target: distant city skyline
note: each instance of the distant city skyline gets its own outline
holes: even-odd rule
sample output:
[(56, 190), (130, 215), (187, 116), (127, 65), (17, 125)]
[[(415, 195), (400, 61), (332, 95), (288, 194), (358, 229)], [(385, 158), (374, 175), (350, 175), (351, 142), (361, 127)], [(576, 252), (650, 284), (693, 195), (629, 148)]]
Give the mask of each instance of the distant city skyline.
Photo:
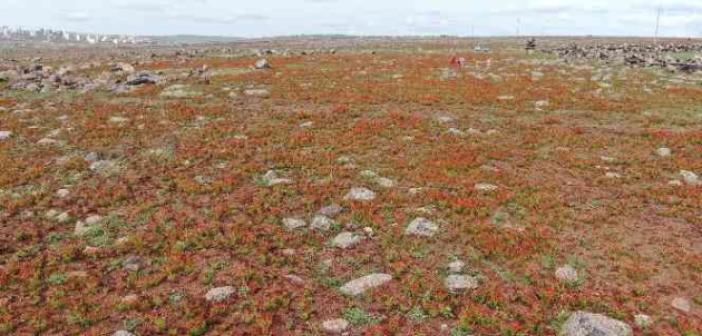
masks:
[(195, 0), (185, 2), (166, 0), (106, 0), (100, 1), (74, 0), (0, 0), (0, 26), (55, 29), (86, 33), (140, 35), (175, 35), (179, 34), (248, 37), (257, 37), (312, 34), (385, 35), (448, 35), (471, 36), (552, 35), (654, 36), (657, 12), (661, 10), (659, 36), (692, 37), (702, 36), (702, 0), (661, 0), (657, 2), (642, 0), (623, 0), (615, 2), (602, 0), (579, 1), (571, 0), (495, 0), (491, 1), (431, 0), (386, 0), (382, 1), (356, 0), (264, 0), (257, 1)]

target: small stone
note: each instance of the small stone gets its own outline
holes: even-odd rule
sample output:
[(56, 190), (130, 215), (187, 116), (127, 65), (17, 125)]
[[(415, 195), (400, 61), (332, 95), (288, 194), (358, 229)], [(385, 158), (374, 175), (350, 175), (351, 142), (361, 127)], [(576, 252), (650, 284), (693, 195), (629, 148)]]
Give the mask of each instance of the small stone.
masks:
[(625, 323), (600, 314), (595, 314), (587, 312), (579, 311), (572, 314), (571, 315), (561, 328), (560, 333), (563, 336), (588, 336), (592, 335), (603, 336), (629, 336), (633, 334), (631, 327)]
[(300, 228), (304, 227), (307, 225), (305, 221), (301, 219), (293, 218), (284, 218), (282, 221), (285, 228), (291, 231)]
[(606, 178), (613, 179), (618, 179), (622, 177), (622, 175), (618, 173), (612, 172), (607, 172), (605, 175)]
[(463, 261), (459, 260), (456, 260), (448, 264), (448, 269), (450, 273), (458, 273), (462, 272), (463, 268), (465, 267), (465, 263)]
[(698, 185), (702, 184), (702, 181), (700, 181), (698, 175), (693, 172), (685, 170), (680, 170), (680, 172), (679, 173), (683, 180), (686, 184), (695, 186)]
[(638, 314), (634, 316), (636, 325), (641, 328), (646, 328), (653, 324), (653, 321), (651, 317), (647, 315), (643, 314)]
[(269, 69), (270, 67), (270, 65), (267, 59), (263, 58), (256, 61), (255, 66), (256, 69)]
[(57, 222), (61, 223), (65, 223), (69, 221), (70, 220), (70, 216), (68, 212), (64, 212), (60, 214), (55, 218)]
[(280, 178), (277, 173), (273, 170), (269, 170), (262, 178), (262, 182), (267, 186), (274, 186), (280, 184), (288, 184), (292, 183), (292, 180), (285, 178)]
[(339, 334), (343, 332), (348, 328), (350, 324), (347, 320), (340, 318), (337, 319), (327, 320), (322, 323), (322, 328), (324, 332), (331, 334)]
[(112, 336), (135, 336), (134, 334), (128, 331), (124, 330), (119, 330), (112, 334)]
[(227, 299), (237, 291), (233, 286), (225, 286), (221, 287), (210, 289), (205, 295), (206, 300), (210, 302), (221, 302)]
[(58, 191), (57, 189), (56, 195), (60, 198), (65, 198), (69, 196), (70, 192), (68, 189), (59, 189)]
[(691, 303), (688, 299), (679, 297), (678, 298), (674, 298), (671, 303), (671, 306), (676, 309), (680, 311), (685, 313), (689, 313), (691, 310)]
[(354, 187), (346, 194), (344, 198), (345, 200), (360, 201), (370, 201), (376, 198), (376, 194), (372, 190), (362, 187)]
[(395, 183), (391, 179), (383, 177), (379, 177), (375, 179), (375, 183), (384, 188), (391, 188), (395, 186)]
[(109, 122), (111, 123), (120, 124), (128, 122), (130, 120), (127, 118), (118, 116), (114, 116), (109, 118)]
[(290, 248), (286, 248), (286, 249), (281, 250), (282, 255), (290, 257), (290, 256), (294, 256), (296, 253), (295, 249)]
[(323, 215), (332, 218), (338, 215), (342, 212), (343, 212), (344, 208), (337, 204), (332, 204), (322, 208), (317, 212), (321, 215)]
[(371, 170), (364, 170), (359, 173), (359, 174), (362, 178), (371, 179), (377, 178), (378, 176), (379, 175), (375, 172)]
[(0, 131), (0, 140), (5, 140), (9, 139), (12, 135), (12, 132), (10, 131)]
[(48, 138), (44, 138), (37, 141), (38, 146), (39, 145), (46, 146), (59, 145), (60, 143), (59, 141), (54, 139)]
[(102, 217), (97, 215), (92, 215), (94, 216), (90, 216), (83, 221), (77, 221), (75, 225), (74, 232), (77, 235), (83, 235), (87, 233), (93, 226), (97, 225), (101, 221)]
[(252, 97), (266, 98), (270, 96), (270, 91), (266, 89), (247, 89), (243, 91), (244, 95)]
[(85, 219), (85, 224), (89, 226), (91, 226), (99, 224), (102, 220), (103, 219), (102, 216), (96, 215), (91, 215)]
[(478, 287), (478, 280), (474, 277), (466, 275), (453, 274), (446, 277), (444, 283), (445, 287), (452, 293), (458, 293), (463, 291), (468, 290), (474, 289)]
[(302, 123), (298, 126), (301, 128), (310, 128), (315, 124), (311, 121), (309, 121), (307, 122)]
[(332, 241), (332, 246), (337, 247), (342, 249), (346, 249), (351, 247), (359, 243), (363, 240), (363, 236), (355, 234), (351, 232), (340, 232)]
[(123, 304), (131, 306), (136, 305), (139, 301), (139, 296), (135, 294), (130, 294), (123, 297), (122, 296), (121, 303)]
[(369, 227), (364, 227), (363, 230), (366, 235), (370, 237), (372, 237), (374, 233), (374, 232), (373, 228)]
[(561, 267), (560, 267), (555, 271), (555, 275), (557, 279), (563, 282), (573, 283), (578, 281), (578, 274), (576, 269), (569, 265), (565, 265)]
[(362, 294), (366, 291), (373, 288), (378, 287), (392, 280), (392, 276), (388, 274), (377, 273), (364, 276), (351, 281), (347, 283), (340, 288), (340, 291), (344, 294), (352, 296), (356, 296)]
[(670, 180), (668, 183), (669, 186), (678, 187), (683, 186), (683, 182), (679, 180), (675, 179), (677, 180)]
[(484, 191), (488, 192), (490, 191), (494, 191), (498, 189), (498, 186), (492, 184), (486, 183), (478, 183), (474, 185), (474, 189), (478, 191)]
[(91, 163), (89, 169), (94, 172), (103, 175), (109, 175), (115, 173), (119, 170), (119, 166), (117, 162), (112, 160), (98, 160)]
[(666, 147), (661, 147), (656, 150), (656, 154), (661, 157), (667, 157), (671, 155), (672, 153), (671, 149)]
[(536, 101), (534, 105), (536, 109), (542, 109), (549, 106), (549, 101), (545, 100), (538, 100), (540, 101)]
[(98, 254), (99, 253), (101, 249), (99, 247), (87, 246), (83, 249), (83, 254), (90, 256), (94, 256)]
[(128, 256), (122, 263), (122, 268), (127, 271), (132, 272), (137, 272), (142, 269), (143, 265), (141, 258), (140, 258), (136, 256)]
[(299, 276), (292, 274), (287, 274), (289, 275), (285, 275), (282, 277), (290, 281), (295, 284), (299, 285), (303, 285), (305, 283), (304, 279)]
[(313, 219), (310, 226), (311, 230), (318, 231), (328, 231), (334, 223), (331, 219), (325, 216), (321, 215), (316, 215)]
[(418, 236), (431, 237), (435, 235), (439, 228), (437, 224), (423, 217), (420, 217), (413, 220), (407, 227), (405, 231), (405, 235), (413, 235)]

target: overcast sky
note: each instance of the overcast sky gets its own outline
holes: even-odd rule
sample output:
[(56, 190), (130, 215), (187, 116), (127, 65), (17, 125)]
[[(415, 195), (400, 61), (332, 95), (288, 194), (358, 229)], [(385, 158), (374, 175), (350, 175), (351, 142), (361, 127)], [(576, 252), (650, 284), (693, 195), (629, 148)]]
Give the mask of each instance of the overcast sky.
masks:
[(662, 8), (660, 36), (702, 36), (702, 0), (191, 0), (187, 1), (173, 0), (0, 0), (0, 26), (65, 29), (72, 31), (145, 35), (184, 34), (217, 35), (252, 37), (300, 34), (423, 35), (449, 34), (454, 35), (514, 35), (519, 27), (521, 35), (623, 35), (650, 36), (654, 34), (657, 8)]

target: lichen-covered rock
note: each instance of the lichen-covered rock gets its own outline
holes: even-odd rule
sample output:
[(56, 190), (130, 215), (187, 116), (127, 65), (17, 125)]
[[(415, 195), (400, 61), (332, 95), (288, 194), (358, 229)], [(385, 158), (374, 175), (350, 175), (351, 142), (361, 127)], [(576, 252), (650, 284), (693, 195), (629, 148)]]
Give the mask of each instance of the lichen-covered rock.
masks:
[(623, 322), (600, 314), (596, 314), (582, 311), (578, 311), (571, 315), (561, 328), (560, 335), (565, 336), (631, 336), (633, 332), (630, 326)]
[(434, 236), (439, 229), (439, 226), (433, 222), (423, 217), (420, 217), (413, 220), (407, 227), (405, 231), (405, 235), (412, 235), (419, 236), (430, 237)]
[(392, 280), (392, 276), (388, 274), (376, 273), (377, 274), (372, 274), (361, 277), (348, 282), (340, 288), (341, 292), (347, 295), (354, 296), (362, 294), (366, 291), (373, 288), (378, 287)]
[(205, 295), (206, 300), (210, 302), (221, 302), (227, 299), (237, 291), (233, 286), (225, 286), (223, 287), (219, 287), (210, 289)]

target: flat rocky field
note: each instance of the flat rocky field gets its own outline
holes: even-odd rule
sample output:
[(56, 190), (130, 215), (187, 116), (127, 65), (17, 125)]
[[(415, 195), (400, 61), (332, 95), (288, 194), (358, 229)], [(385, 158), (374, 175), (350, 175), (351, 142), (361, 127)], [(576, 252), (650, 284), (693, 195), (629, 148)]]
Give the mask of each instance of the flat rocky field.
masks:
[(592, 59), (567, 59), (542, 49), (527, 53), (521, 40), (398, 39), (386, 41), (275, 41), (207, 46), (94, 48), (25, 46), (0, 47), (0, 334), (17, 335), (520, 335), (702, 335), (702, 125), (702, 73)]

